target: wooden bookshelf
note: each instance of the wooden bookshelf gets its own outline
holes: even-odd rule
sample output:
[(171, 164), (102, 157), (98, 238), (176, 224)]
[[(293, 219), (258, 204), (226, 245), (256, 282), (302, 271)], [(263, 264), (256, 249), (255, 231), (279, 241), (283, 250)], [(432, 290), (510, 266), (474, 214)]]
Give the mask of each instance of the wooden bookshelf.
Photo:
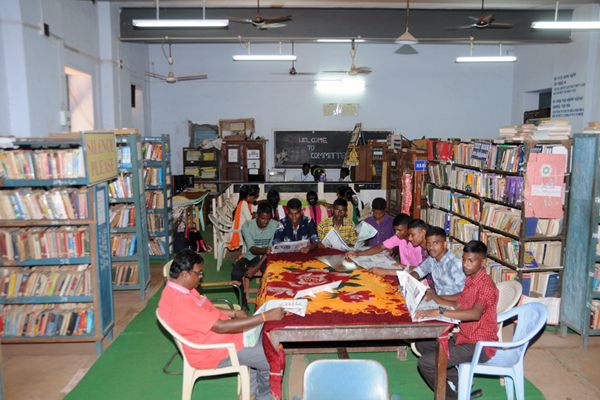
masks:
[[(109, 232), (108, 187), (106, 181), (116, 177), (115, 137), (113, 132), (86, 132), (45, 138), (26, 138), (14, 140), (15, 149), (0, 149), (0, 171), (5, 171), (0, 191), (0, 197), (7, 198), (12, 209), (2, 209), (1, 213), (15, 212), (14, 218), (1, 218), (0, 231), (3, 237), (0, 241), (0, 277), (4, 284), (0, 286), (3, 322), (1, 339), (3, 343), (94, 342), (98, 353), (102, 352), (102, 340), (107, 336), (111, 341), (114, 324), (114, 311), (111, 287), (111, 269)], [(64, 197), (62, 203), (45, 199), (55, 188), (62, 191), (77, 190), (81, 196), (75, 198)], [(18, 153), (27, 154), (29, 167), (15, 169), (14, 160)], [(53, 163), (40, 163), (40, 158), (52, 153)], [(76, 162), (65, 155), (74, 152), (80, 154)], [(19, 198), (12, 195), (19, 191), (30, 195)], [(80, 171), (73, 177), (74, 169)], [(59, 238), (71, 238), (60, 242)], [(45, 190), (34, 192), (38, 187)]]
[[(111, 249), (113, 290), (139, 290), (142, 300), (145, 296), (146, 289), (150, 281), (150, 274), (148, 252), (147, 248), (144, 244), (148, 233), (145, 204), (145, 194), (143, 182), (143, 169), (141, 149), (141, 137), (136, 130), (120, 130), (116, 137), (117, 147), (117, 161), (119, 168), (119, 178), (110, 184), (114, 187), (120, 185), (126, 178), (128, 183), (126, 188), (121, 187), (111, 191), (110, 203), (111, 215), (127, 216), (111, 227)], [(121, 246), (124, 242), (129, 246)]]
[[(488, 246), (488, 258), (515, 272), (516, 279), (531, 278), (530, 273), (547, 272), (562, 273), (564, 260), (563, 243), (568, 229), (568, 201), (562, 205), (562, 218), (559, 222), (547, 222), (543, 219), (535, 220), (538, 225), (559, 226), (560, 230), (552, 233), (530, 233), (527, 228), (532, 221), (526, 218), (525, 182), (532, 176), (526, 165), (530, 155), (543, 148), (548, 151), (553, 146), (563, 146), (567, 168), (562, 181), (565, 193), (569, 193), (569, 170), (571, 145), (570, 141), (543, 141), (509, 142), (485, 139), (436, 141), (437, 145), (429, 146), (428, 157), (428, 180), (426, 188), (428, 206), (427, 222), (445, 229), (452, 240), (462, 243), (472, 239), (483, 240)], [(553, 261), (548, 265), (538, 261), (538, 267), (533, 268), (526, 263), (526, 252), (533, 252), (543, 246), (548, 246), (548, 259)], [(479, 155), (479, 159), (472, 158), (474, 147), (488, 149)]]
[(171, 171), (170, 135), (164, 134), (158, 137), (143, 137), (143, 154), (145, 171), (151, 170), (160, 171), (160, 180), (153, 182), (145, 181), (145, 188), (147, 195), (145, 202), (148, 225), (148, 251), (151, 260), (171, 260), (173, 253), (173, 237)]

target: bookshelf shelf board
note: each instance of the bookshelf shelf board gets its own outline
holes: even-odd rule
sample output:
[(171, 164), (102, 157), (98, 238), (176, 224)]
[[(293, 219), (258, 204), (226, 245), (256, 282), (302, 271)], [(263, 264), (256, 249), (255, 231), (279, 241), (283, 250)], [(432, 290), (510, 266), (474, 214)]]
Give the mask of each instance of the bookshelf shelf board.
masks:
[(538, 272), (546, 272), (559, 271), (563, 270), (563, 266), (548, 266), (540, 265), (539, 267), (535, 268), (518, 268), (517, 271), (526, 273), (529, 272), (535, 273)]
[(493, 255), (492, 254), (488, 254), (487, 257), (513, 270), (518, 271), (519, 269), (518, 267)]
[(69, 138), (53, 138), (49, 141), (48, 138), (30, 138), (18, 139), (14, 142), (20, 146), (43, 147), (68, 146), (81, 146), (82, 142), (80, 137), (78, 134), (77, 139)]
[(133, 197), (129, 197), (127, 198), (109, 198), (109, 203), (112, 204), (128, 203), (132, 203), (134, 202), (134, 198)]
[(460, 218), (468, 221), (472, 223), (473, 224), (478, 225), (479, 223), (474, 220), (475, 219), (470, 218), (458, 213), (453, 211), (449, 211), (449, 213)]
[(134, 290), (138, 290), (142, 288), (140, 284), (138, 283), (134, 283), (136, 284), (125, 284), (117, 285), (113, 284), (112, 288), (114, 289), (112, 290), (123, 291)]
[(164, 255), (150, 255), (150, 260), (165, 260), (167, 256), (165, 255), (167, 254), (162, 254)]
[(83, 186), (87, 185), (87, 178), (71, 178), (67, 179), (12, 179), (0, 180), (0, 186), (7, 187), (44, 187), (67, 186)]
[(121, 173), (131, 173), (132, 171), (132, 167), (130, 166), (127, 167), (121, 166), (118, 168), (118, 172)]
[(600, 299), (600, 291), (593, 291), (592, 294), (592, 298), (595, 299)]
[(87, 257), (65, 258), (53, 258), (37, 259), (33, 259), (22, 261), (7, 263), (0, 263), (0, 267), (11, 267), (34, 266), (59, 265), (89, 264), (93, 261), (88, 255)]
[(596, 255), (595, 259), (595, 263), (600, 263), (600, 255)]
[(88, 225), (93, 224), (96, 222), (86, 219), (79, 219), (75, 220), (8, 220), (0, 221), (0, 227), (19, 227), (42, 226), (61, 226), (84, 225)]
[(99, 338), (92, 334), (79, 334), (81, 335), (59, 336), (16, 336), (12, 335), (8, 336), (2, 336), (1, 339), (2, 343), (23, 343), (40, 342), (47, 343), (54, 342), (52, 343), (63, 342), (84, 342), (97, 341)]
[(481, 223), (482, 228), (483, 228), (492, 232), (495, 233), (508, 237), (514, 240), (518, 241), (520, 240), (519, 236), (506, 232), (503, 231), (499, 229), (482, 224)]
[(457, 163), (453, 163), (455, 167), (466, 169), (487, 173), (493, 173), (501, 175), (514, 176), (523, 176), (522, 172), (517, 172), (501, 170), (482, 167), (478, 167)]
[(155, 232), (149, 232), (149, 236), (152, 237), (162, 237), (167, 236), (167, 232), (162, 231), (159, 231)]
[(466, 242), (452, 235), (450, 235), (450, 237), (451, 239), (460, 243), (464, 245), (466, 245)]
[(600, 329), (590, 329), (589, 334), (590, 335), (600, 335)]
[(163, 213), (165, 210), (165, 208), (155, 208), (153, 209), (146, 209), (146, 212), (153, 213)]
[(565, 239), (563, 235), (559, 235), (555, 236), (539, 236), (525, 237), (524, 240), (526, 242), (530, 242), (551, 241), (561, 241)]
[(151, 167), (160, 167), (163, 165), (163, 161), (153, 160), (143, 160), (144, 166)]
[(4, 298), (0, 299), (0, 304), (35, 304), (58, 303), (89, 303), (93, 302), (93, 296), (29, 296), (27, 297), (21, 296), (19, 297)]
[(111, 228), (111, 233), (134, 233), (136, 232), (136, 228), (135, 226), (133, 227), (125, 227), (115, 228)]
[(149, 190), (162, 190), (162, 186), (158, 185), (149, 185), (144, 187), (146, 188), (144, 189)]
[(134, 256), (112, 256), (111, 258), (113, 262), (120, 262), (137, 261), (138, 258), (137, 255), (132, 255)]
[(492, 203), (512, 208), (520, 210), (521, 206), (520, 205), (516, 205), (499, 200), (494, 199), (487, 197), (478, 195), (471, 192), (466, 191), (448, 186), (442, 186), (442, 188), (448, 189), (458, 193), (476, 198), (481, 200), (485, 202)]

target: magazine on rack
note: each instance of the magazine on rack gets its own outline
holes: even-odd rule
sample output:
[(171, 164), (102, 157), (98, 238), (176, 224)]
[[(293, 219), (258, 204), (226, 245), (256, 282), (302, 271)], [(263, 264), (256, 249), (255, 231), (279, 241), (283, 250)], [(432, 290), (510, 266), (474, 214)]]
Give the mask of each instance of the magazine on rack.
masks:
[(417, 311), (433, 309), (438, 309), (439, 304), (432, 300), (424, 300), (423, 298), (428, 287), (405, 271), (397, 271), (397, 274), (400, 286), (400, 290), (404, 297), (409, 312), (413, 322), (419, 322), (431, 320), (437, 320), (450, 323), (459, 324), (459, 320), (450, 318), (445, 316), (418, 318), (414, 317)]

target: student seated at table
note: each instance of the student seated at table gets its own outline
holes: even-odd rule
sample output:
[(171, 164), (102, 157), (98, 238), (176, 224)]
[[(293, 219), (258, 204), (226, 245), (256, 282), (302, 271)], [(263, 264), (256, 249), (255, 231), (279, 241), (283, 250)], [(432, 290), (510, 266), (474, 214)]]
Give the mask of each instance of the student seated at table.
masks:
[[(419, 265), (427, 256), (426, 251), (420, 246), (414, 246), (408, 239), (408, 226), (411, 218), (406, 214), (403, 213), (396, 216), (392, 221), (395, 234), (394, 234), (382, 243), (365, 250), (356, 252), (349, 252), (347, 257), (374, 255), (386, 250), (390, 250), (397, 247), (400, 258), (400, 264), (397, 269), (399, 270), (407, 267)], [(370, 271), (383, 276), (384, 268), (374, 268)], [(390, 273), (395, 275), (395, 269)]]
[[(243, 257), (234, 263), (231, 274), (231, 279), (237, 281), (241, 281), (244, 276), (250, 278), (256, 274), (259, 269), (263, 271), (266, 264), (266, 256), (270, 254), (272, 241), (277, 227), (277, 222), (272, 219), (272, 208), (268, 203), (263, 201), (258, 204), (256, 218), (245, 223), (242, 227), (242, 235), (247, 249)], [(248, 309), (247, 300), (244, 291), (242, 286), (242, 308)]]
[[(208, 298), (199, 294), (196, 289), (203, 274), (203, 257), (187, 248), (176, 255), (170, 268), (168, 281), (162, 293), (158, 306), (158, 313), (176, 332), (191, 342), (201, 344), (234, 343), (240, 363), (250, 368), (251, 391), (257, 400), (271, 400), (271, 395), (269, 382), (270, 370), (260, 339), (254, 347), (243, 347), (243, 331), (267, 321), (281, 320), (285, 314), (282, 308), (273, 309), (259, 315), (249, 317), (242, 311), (224, 311), (215, 307)], [(209, 351), (192, 349), (183, 345), (183, 350), (192, 367), (206, 369), (229, 366), (231, 364), (226, 350), (221, 349)]]
[(311, 172), (311, 167), (309, 163), (303, 163), (301, 171), (297, 176), (294, 181), (303, 182), (314, 182), (315, 180), (313, 175)]
[(255, 185), (242, 185), (239, 190), (239, 199), (234, 213), (233, 224), (232, 228), (234, 231), (230, 240), (227, 245), (227, 249), (234, 250), (240, 247), (242, 238), (240, 232), (241, 228), (245, 223), (253, 218), (253, 205), (259, 194), (259, 188)]
[(347, 201), (343, 199), (336, 199), (333, 204), (332, 216), (321, 221), (317, 228), (319, 239), (321, 242), (332, 229), (336, 230), (337, 232), (347, 245), (352, 246), (356, 242), (357, 236), (354, 223), (351, 218), (347, 217)]
[(360, 200), (356, 197), (356, 193), (348, 186), (341, 186), (337, 188), (336, 194), (338, 199), (343, 199), (347, 201), (348, 203), (347, 211), (348, 209), (347, 215), (352, 219), (355, 224), (358, 224), (360, 215), (358, 205)]
[(352, 180), (350, 176), (350, 171), (348, 167), (342, 167), (340, 170), (340, 174), (339, 181), (342, 182), (351, 182)]
[[(461, 363), (471, 361), (474, 353), (475, 346), (478, 341), (497, 341), (497, 314), (498, 290), (492, 279), (487, 274), (484, 267), (487, 251), (486, 245), (482, 242), (472, 240), (463, 247), (462, 267), (467, 277), (464, 288), (460, 293), (453, 295), (438, 295), (429, 289), (426, 295), (426, 299), (432, 299), (440, 305), (439, 309), (425, 310), (417, 312), (417, 317), (435, 317), (441, 315), (460, 320), (458, 333), (451, 337), (449, 341), (449, 352), (447, 378), (457, 389), (458, 385), (458, 374), (455, 366)], [(421, 354), (418, 364), (418, 370), (430, 388), (434, 389), (436, 384), (436, 357), (438, 345), (435, 339), (416, 343), (417, 349)], [(484, 348), (480, 358), (480, 362), (485, 362), (495, 355), (496, 348)], [(447, 384), (446, 393), (446, 399), (457, 399), (457, 393)]]
[(372, 246), (376, 246), (383, 243), (385, 240), (394, 236), (394, 226), (393, 222), (394, 218), (388, 214), (386, 212), (387, 203), (385, 199), (379, 197), (374, 199), (373, 199), (371, 207), (372, 211), (372, 215), (363, 221), (373, 226), (377, 231), (377, 235), (367, 241), (367, 245)]
[(285, 217), (285, 210), (284, 206), (280, 204), (280, 195), (278, 191), (272, 188), (267, 194), (267, 201), (270, 205), (272, 209), (273, 213), (273, 219), (278, 222), (281, 218)]
[(281, 242), (285, 242), (305, 240), (309, 240), (309, 244), (299, 251), (306, 253), (316, 248), (319, 242), (315, 222), (306, 216), (302, 215), (302, 206), (299, 199), (293, 198), (288, 201), (286, 207), (286, 217), (280, 220), (273, 239), (273, 245)]
[(308, 191), (306, 197), (308, 204), (303, 210), (303, 214), (308, 217), (312, 219), (317, 226), (323, 219), (330, 217), (330, 213), (328, 208), (319, 202), (318, 196), (315, 191)]

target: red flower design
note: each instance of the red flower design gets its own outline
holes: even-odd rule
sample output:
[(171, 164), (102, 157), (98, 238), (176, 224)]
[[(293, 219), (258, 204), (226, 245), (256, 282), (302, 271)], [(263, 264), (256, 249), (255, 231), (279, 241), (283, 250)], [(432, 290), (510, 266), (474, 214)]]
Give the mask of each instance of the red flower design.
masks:
[(337, 296), (339, 299), (345, 302), (360, 302), (368, 300), (375, 296), (370, 293), (372, 292), (365, 290), (361, 290), (363, 291), (344, 292), (340, 292)]
[(341, 280), (343, 282), (347, 281), (350, 277), (346, 274), (334, 273), (328, 271), (316, 269), (306, 270), (288, 271), (281, 273), (281, 280), (289, 284), (289, 286), (301, 289), (317, 286)]

